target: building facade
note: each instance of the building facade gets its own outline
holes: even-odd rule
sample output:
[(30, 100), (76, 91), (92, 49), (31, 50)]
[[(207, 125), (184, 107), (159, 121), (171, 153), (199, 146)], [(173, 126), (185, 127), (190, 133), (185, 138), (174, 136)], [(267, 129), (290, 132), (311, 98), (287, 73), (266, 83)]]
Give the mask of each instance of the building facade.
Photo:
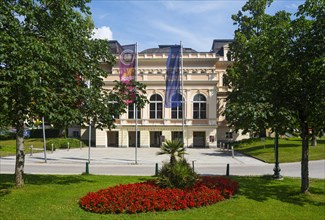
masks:
[[(224, 108), (227, 95), (227, 88), (223, 83), (223, 77), (227, 68), (232, 62), (227, 58), (227, 54), (231, 40), (214, 40), (212, 44), (212, 49), (208, 52), (198, 52), (190, 48), (183, 48), (183, 60), (182, 71), (183, 85), (181, 89), (181, 93), (184, 104), (178, 107), (168, 108), (164, 107), (166, 84), (166, 62), (170, 48), (170, 45), (161, 45), (157, 48), (147, 49), (138, 53), (138, 69), (137, 80), (141, 82), (147, 86), (147, 96), (149, 103), (143, 109), (136, 111), (135, 106), (130, 104), (126, 114), (120, 115), (116, 122), (116, 128), (111, 130), (106, 129), (102, 130), (97, 130), (92, 133), (92, 138), (95, 143), (96, 147), (135, 147), (136, 141), (141, 148), (160, 147), (162, 142), (166, 140), (182, 139), (186, 147), (201, 148), (206, 148), (217, 147), (220, 142), (224, 142), (243, 139), (248, 137), (234, 132), (228, 127), (222, 112)], [(114, 80), (119, 80), (119, 68), (117, 63), (114, 67), (104, 66), (102, 67), (110, 73), (106, 79), (104, 79), (105, 85), (108, 89), (112, 87)], [(112, 52), (117, 55), (118, 41), (110, 41)], [(82, 130), (82, 139), (88, 139), (88, 130)], [(136, 139), (136, 130), (138, 131), (137, 140)], [(137, 112), (138, 118), (135, 117)]]

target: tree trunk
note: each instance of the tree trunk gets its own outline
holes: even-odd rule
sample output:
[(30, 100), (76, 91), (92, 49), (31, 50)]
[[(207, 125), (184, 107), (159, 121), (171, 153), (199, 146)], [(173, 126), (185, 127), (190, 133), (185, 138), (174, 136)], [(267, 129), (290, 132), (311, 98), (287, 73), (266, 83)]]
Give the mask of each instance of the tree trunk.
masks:
[(171, 155), (170, 158), (170, 165), (173, 166), (176, 164), (176, 157), (173, 155)]
[(16, 159), (15, 172), (16, 186), (19, 187), (23, 187), (24, 185), (24, 178), (23, 180), (24, 172), (25, 155), (24, 150), (24, 135), (23, 137), (24, 129), (24, 123), (21, 121), (18, 122), (16, 129), (17, 129), (16, 140)]
[(301, 170), (301, 193), (307, 193), (309, 189), (309, 177), (308, 158), (308, 149), (309, 151), (308, 140), (309, 135), (308, 132), (308, 125), (305, 119), (305, 117), (303, 121), (301, 117), (301, 129), (302, 147), (302, 151)]
[(274, 172), (273, 178), (278, 180), (283, 179), (281, 175), (280, 174), (281, 168), (280, 170), (279, 161), (279, 134), (277, 130), (275, 133), (274, 146), (275, 162), (275, 166), (273, 170)]
[(59, 137), (62, 138), (67, 138), (66, 132), (67, 134), (65, 126), (64, 128), (60, 128), (59, 131)]

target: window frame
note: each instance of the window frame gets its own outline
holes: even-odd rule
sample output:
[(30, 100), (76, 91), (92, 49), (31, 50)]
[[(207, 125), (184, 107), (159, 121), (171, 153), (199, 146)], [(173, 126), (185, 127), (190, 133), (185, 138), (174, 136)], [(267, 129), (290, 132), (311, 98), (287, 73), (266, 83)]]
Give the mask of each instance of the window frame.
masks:
[[(136, 113), (137, 111), (137, 119), (141, 119), (141, 109), (139, 108), (138, 107), (136, 111), (136, 107), (135, 103), (131, 103), (129, 104), (128, 105), (128, 119), (136, 119), (135, 111)], [(132, 115), (132, 116), (130, 115), (131, 113)]]
[(182, 101), (181, 100), (181, 105), (176, 107), (171, 107), (171, 118), (174, 119), (182, 119), (183, 117), (183, 106), (184, 100), (183, 96), (180, 93), (174, 94), (172, 98), (171, 105), (172, 106), (174, 105), (172, 104), (178, 101), (173, 101), (175, 96), (178, 95), (180, 96)]
[(152, 119), (162, 119), (163, 117), (163, 100), (161, 95), (157, 94), (152, 94), (149, 100), (149, 118)]
[[(193, 98), (193, 119), (206, 119), (207, 117), (207, 101), (206, 97), (202, 94), (196, 94)], [(197, 99), (199, 100), (196, 100)]]

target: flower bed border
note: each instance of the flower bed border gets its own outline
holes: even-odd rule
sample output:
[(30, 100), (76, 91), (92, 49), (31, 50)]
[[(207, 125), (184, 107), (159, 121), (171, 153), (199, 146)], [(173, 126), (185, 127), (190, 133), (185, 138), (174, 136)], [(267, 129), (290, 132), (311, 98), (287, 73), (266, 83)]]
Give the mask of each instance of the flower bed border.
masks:
[(168, 188), (160, 188), (153, 179), (146, 182), (130, 184), (119, 185), (100, 190), (96, 192), (90, 192), (79, 200), (79, 206), (88, 211), (98, 213), (135, 213), (157, 211), (179, 210), (210, 205), (231, 197), (238, 191), (238, 183), (227, 178), (214, 176), (205, 176), (200, 178), (194, 186), (186, 189)]

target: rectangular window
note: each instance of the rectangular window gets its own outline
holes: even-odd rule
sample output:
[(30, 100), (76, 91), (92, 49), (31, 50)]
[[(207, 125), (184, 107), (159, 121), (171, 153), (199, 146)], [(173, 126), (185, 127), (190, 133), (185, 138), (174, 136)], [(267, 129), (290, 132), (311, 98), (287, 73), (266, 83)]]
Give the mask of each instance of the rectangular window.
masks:
[(128, 115), (129, 120), (130, 119), (134, 119), (134, 110), (129, 108)]
[(171, 109), (172, 119), (182, 119), (182, 106), (178, 106), (180, 107), (174, 107)]
[(155, 115), (155, 103), (150, 103), (150, 118), (153, 118), (151, 119), (156, 118)]
[(226, 132), (226, 138), (229, 139), (233, 138), (233, 132)]
[(73, 131), (73, 137), (75, 138), (79, 138), (80, 136), (80, 135), (79, 131)]
[(160, 119), (162, 118), (162, 103), (157, 103), (157, 118)]
[[(129, 104), (128, 109), (128, 118), (131, 119), (135, 119), (135, 104), (133, 103), (131, 104)], [(141, 109), (137, 109), (137, 116), (139, 120), (141, 117)]]

